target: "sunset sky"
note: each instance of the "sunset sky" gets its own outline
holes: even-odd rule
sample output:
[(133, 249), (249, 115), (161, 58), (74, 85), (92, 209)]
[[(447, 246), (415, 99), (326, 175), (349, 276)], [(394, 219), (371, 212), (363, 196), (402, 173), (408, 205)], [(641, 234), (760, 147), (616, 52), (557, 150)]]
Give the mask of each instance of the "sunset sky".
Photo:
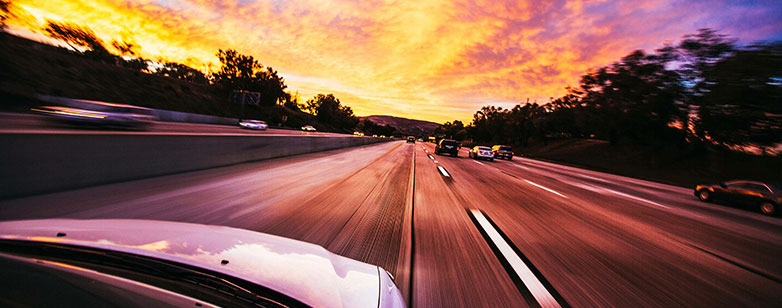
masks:
[(566, 85), (576, 85), (580, 76), (590, 68), (606, 65), (636, 49), (652, 50), (700, 28), (713, 28), (747, 43), (759, 40), (782, 40), (782, 1), (685, 1), (663, 0), (639, 1), (627, 0), (605, 1), (473, 1), (401, 0), (397, 1), (253, 0), (228, 1), (214, 0), (14, 0), (14, 4), (26, 11), (21, 21), (13, 21), (11, 30), (19, 33), (42, 26), (46, 18), (90, 26), (103, 40), (120, 39), (132, 40), (142, 46), (141, 55), (150, 59), (164, 58), (206, 70), (209, 62), (217, 66), (216, 50), (232, 48), (253, 56), (266, 66), (273, 66), (285, 79), (291, 92), (298, 91), (303, 101), (319, 93), (333, 93), (359, 115), (391, 115), (440, 122), (458, 119), (469, 123), (474, 112), (486, 105), (509, 107), (527, 100), (544, 103), (564, 93)]

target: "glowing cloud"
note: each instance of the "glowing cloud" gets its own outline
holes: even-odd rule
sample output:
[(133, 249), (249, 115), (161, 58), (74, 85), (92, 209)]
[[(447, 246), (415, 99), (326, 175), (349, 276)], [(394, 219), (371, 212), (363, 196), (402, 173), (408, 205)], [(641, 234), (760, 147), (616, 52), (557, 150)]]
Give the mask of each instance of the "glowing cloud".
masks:
[(286, 79), (290, 90), (299, 92), (304, 100), (318, 93), (333, 93), (360, 115), (387, 114), (442, 122), (457, 119), (469, 121), (474, 111), (487, 104), (510, 106), (528, 99), (540, 102), (562, 95), (566, 85), (574, 85), (587, 69), (608, 64), (636, 49), (652, 49), (703, 27), (713, 28), (745, 41), (782, 39), (782, 4), (776, 0), (755, 2), (654, 0), (650, 1), (526, 1), (520, 0), (498, 1), (475, 0), (455, 1), (425, 0), (374, 1), (272, 0), (265, 1), (187, 0), (71, 0), (67, 1), (27, 0), (14, 2), (30, 14), (25, 26), (31, 29), (43, 23), (45, 18), (70, 21), (89, 26), (104, 39), (120, 38), (131, 39), (142, 46), (142, 57), (177, 61), (205, 70), (218, 61), (214, 55), (218, 48), (233, 48), (256, 57), (265, 65), (272, 66)]

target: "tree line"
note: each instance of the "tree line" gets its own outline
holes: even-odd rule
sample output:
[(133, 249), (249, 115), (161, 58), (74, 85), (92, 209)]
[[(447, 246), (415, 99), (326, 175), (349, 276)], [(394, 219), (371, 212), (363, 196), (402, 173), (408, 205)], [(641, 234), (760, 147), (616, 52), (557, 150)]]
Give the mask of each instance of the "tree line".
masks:
[[(65, 44), (71, 52), (90, 59), (143, 72), (149, 74), (172, 78), (213, 88), (228, 100), (231, 92), (238, 91), (261, 92), (259, 108), (286, 108), (292, 112), (309, 113), (318, 123), (310, 123), (317, 126), (321, 130), (329, 130), (341, 132), (350, 132), (357, 129), (367, 134), (374, 134), (379, 131), (386, 133), (393, 132), (394, 128), (374, 124), (367, 120), (360, 121), (349, 106), (345, 105), (332, 94), (320, 94), (301, 103), (299, 96), (288, 91), (284, 78), (270, 66), (265, 66), (252, 56), (243, 54), (233, 49), (218, 49), (216, 55), (221, 65), (215, 70), (209, 69), (205, 72), (184, 64), (160, 59), (152, 60), (141, 57), (141, 46), (131, 40), (120, 40), (114, 39), (107, 43), (99, 37), (90, 27), (65, 21), (46, 20), (45, 24), (41, 29), (42, 33)], [(0, 27), (4, 27), (6, 19), (12, 16), (11, 2), (7, 0), (0, 0)]]
[(671, 145), (727, 148), (734, 150), (756, 147), (764, 152), (782, 143), (782, 43), (776, 42), (736, 46), (736, 40), (710, 29), (701, 29), (695, 34), (685, 35), (677, 44), (668, 44), (650, 53), (639, 50), (634, 51), (612, 64), (592, 70), (581, 76), (579, 86), (566, 88), (567, 93), (544, 104), (533, 103), (519, 104), (510, 109), (486, 106), (475, 112), (472, 122), (466, 126), (460, 121), (447, 122), (435, 132), (460, 140), (472, 139), (476, 142), (499, 143), (527, 146), (532, 139), (544, 142), (552, 138), (593, 138), (607, 140), (612, 144)]

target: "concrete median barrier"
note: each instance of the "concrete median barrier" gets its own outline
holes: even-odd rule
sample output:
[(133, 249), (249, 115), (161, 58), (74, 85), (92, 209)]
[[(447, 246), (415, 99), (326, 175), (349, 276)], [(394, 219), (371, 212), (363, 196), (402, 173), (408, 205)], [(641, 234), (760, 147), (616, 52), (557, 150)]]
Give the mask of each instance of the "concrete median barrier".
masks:
[(5, 199), (144, 178), (229, 165), (266, 159), (390, 141), (390, 139), (344, 136), (268, 136), (222, 135), (122, 134), (49, 134), (8, 133), (0, 135), (0, 144), (4, 145), (0, 152), (0, 199)]

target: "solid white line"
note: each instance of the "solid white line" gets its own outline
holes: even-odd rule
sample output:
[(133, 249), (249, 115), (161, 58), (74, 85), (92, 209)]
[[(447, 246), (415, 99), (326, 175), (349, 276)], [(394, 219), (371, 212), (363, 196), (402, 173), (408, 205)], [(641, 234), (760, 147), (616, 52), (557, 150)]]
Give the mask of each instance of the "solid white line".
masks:
[(437, 168), (443, 176), (450, 177), (450, 175), (443, 167), (439, 166), (437, 166)]
[(665, 205), (660, 204), (646, 199), (634, 196), (617, 191), (611, 189), (589, 185), (583, 184), (567, 181), (561, 181), (563, 182), (583, 189), (603, 194), (606, 192), (612, 193), (623, 197), (628, 198), (647, 203), (663, 208), (670, 209), (670, 207)]
[(599, 178), (579, 173), (577, 176), (588, 179), (590, 179), (602, 182), (610, 183), (614, 184), (615, 183), (608, 180)]
[(644, 202), (660, 207), (664, 208), (669, 209), (669, 207), (649, 200), (642, 198), (634, 196), (620, 192), (609, 189), (604, 189), (607, 191), (617, 195), (636, 200)]
[(530, 181), (525, 179), (526, 182), (530, 184), (545, 190), (555, 194), (564, 198), (568, 198), (568, 197), (558, 192), (543, 186)]
[(521, 259), (493, 226), (488, 221), (484, 215), (479, 210), (471, 209), (470, 211), (481, 227), (511, 266), (515, 272), (532, 294), (533, 296), (542, 307), (561, 307), (559, 304)]

